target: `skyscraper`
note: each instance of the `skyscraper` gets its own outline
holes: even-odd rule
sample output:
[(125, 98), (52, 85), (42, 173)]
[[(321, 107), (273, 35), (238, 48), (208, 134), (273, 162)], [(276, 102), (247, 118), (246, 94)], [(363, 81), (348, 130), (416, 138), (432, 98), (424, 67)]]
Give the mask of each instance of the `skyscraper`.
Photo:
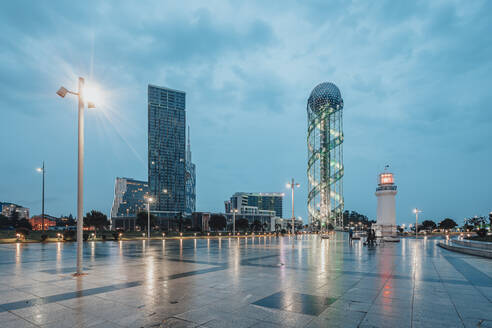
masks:
[(318, 85), (313, 89), (307, 102), (308, 126), (307, 146), (308, 150), (308, 167), (307, 171), (309, 187), (308, 192), (308, 206), (309, 222), (319, 224), (323, 228), (330, 224), (336, 226), (342, 225), (342, 216), (344, 205), (342, 180), (344, 173), (342, 144), (343, 140), (343, 124), (342, 119), (343, 101), (340, 91), (334, 83), (325, 82)]
[(194, 163), (192, 163), (191, 153), (190, 130), (188, 126), (188, 139), (186, 155), (186, 196), (185, 194), (186, 200), (186, 214), (189, 215), (196, 211), (196, 167)]
[(186, 121), (185, 114), (185, 92), (149, 85), (148, 90), (148, 171), (150, 195), (155, 199), (150, 208), (156, 211), (184, 213), (186, 206), (185, 175), (186, 157), (185, 151), (186, 147), (185, 140)]
[(129, 178), (122, 178), (116, 177), (115, 190), (113, 203), (111, 213), (111, 218), (126, 216), (136, 216), (138, 212), (146, 210), (146, 202), (145, 197), (148, 193), (148, 183), (145, 181), (141, 181)]

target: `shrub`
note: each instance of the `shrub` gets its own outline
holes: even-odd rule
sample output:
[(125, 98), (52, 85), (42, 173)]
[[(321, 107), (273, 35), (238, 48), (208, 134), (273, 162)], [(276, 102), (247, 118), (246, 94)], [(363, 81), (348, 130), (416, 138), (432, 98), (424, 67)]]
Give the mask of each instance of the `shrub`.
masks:
[(76, 232), (77, 231), (71, 230), (65, 230), (63, 233), (63, 240), (68, 241), (73, 241), (75, 240)]
[(42, 234), (40, 237), (40, 238), (42, 242), (46, 240), (48, 237), (48, 235), (46, 234)]
[(29, 235), (30, 230), (28, 228), (22, 227), (20, 227), (16, 229), (16, 233), (26, 236)]
[(483, 237), (482, 238), (487, 236), (487, 230), (482, 228), (483, 229), (479, 229), (477, 232), (477, 234), (479, 237)]

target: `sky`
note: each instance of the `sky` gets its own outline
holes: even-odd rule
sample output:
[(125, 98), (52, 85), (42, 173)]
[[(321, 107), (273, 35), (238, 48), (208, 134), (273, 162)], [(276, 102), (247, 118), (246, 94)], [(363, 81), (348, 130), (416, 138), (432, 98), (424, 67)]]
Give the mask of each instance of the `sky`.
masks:
[(34, 169), (46, 162), (46, 213), (53, 215), (76, 213), (77, 106), (75, 97), (60, 98), (54, 93), (62, 85), (75, 91), (78, 76), (85, 77), (88, 85), (97, 86), (102, 97), (95, 109), (87, 110), (85, 118), (85, 211), (96, 209), (110, 214), (116, 176), (147, 180), (147, 85), (152, 84), (186, 91), (186, 121), (190, 125), (193, 160), (197, 167), (197, 211), (224, 211), (224, 201), (237, 191), (286, 192), (283, 216), (289, 216), (291, 200), (285, 185), (292, 176), (302, 184), (295, 194), (295, 214), (307, 220), (307, 97), (317, 84), (327, 81), (337, 84), (344, 100), (344, 187), (345, 207), (376, 219), (376, 177), (388, 163), (398, 186), (396, 202), (398, 224), (414, 222), (412, 208), (422, 208), (422, 218), (436, 220), (451, 217), (461, 224), (465, 217), (488, 214), (492, 209), (492, 32), (492, 1), (246, 1), (117, 1), (80, 1), (1, 1), (0, 8), (0, 201), (13, 202), (31, 208), (31, 215), (41, 213), (41, 175)]

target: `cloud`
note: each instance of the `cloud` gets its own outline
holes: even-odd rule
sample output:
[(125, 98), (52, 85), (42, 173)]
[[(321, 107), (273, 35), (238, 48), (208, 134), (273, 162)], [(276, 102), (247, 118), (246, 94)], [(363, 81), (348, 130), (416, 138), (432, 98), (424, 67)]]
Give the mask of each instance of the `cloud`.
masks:
[[(344, 115), (346, 172), (345, 195), (347, 206), (374, 216), (373, 177), (384, 163), (392, 162), (403, 191), (399, 206), (399, 218), (413, 202), (422, 201), (431, 215), (439, 215), (450, 209), (460, 217), (476, 210), (488, 212), (486, 195), (492, 192), (485, 183), (451, 179), (459, 170), (491, 159), (491, 123), (492, 23), (487, 14), (492, 6), (488, 1), (467, 2), (451, 1), (392, 1), (368, 2), (324, 1), (268, 3), (261, 1), (235, 2), (213, 1), (190, 1), (185, 4), (157, 1), (111, 3), (96, 1), (68, 3), (62, 1), (32, 2), (17, 1), (0, 3), (0, 110), (3, 122), (13, 122), (3, 127), (0, 144), (7, 153), (23, 152), (0, 164), (0, 169), (11, 172), (0, 190), (0, 198), (36, 199), (35, 182), (29, 176), (17, 178), (40, 158), (57, 159), (57, 172), (62, 178), (53, 180), (53, 189), (66, 195), (65, 201), (53, 199), (54, 212), (73, 212), (74, 202), (67, 205), (66, 200), (75, 189), (74, 170), (75, 106), (70, 100), (58, 100), (53, 92), (61, 85), (75, 89), (77, 76), (96, 80), (105, 88), (110, 106), (87, 113), (87, 135), (88, 207), (110, 209), (114, 176), (146, 177), (146, 150), (146, 85), (150, 83), (183, 90), (187, 92), (187, 119), (192, 127), (192, 145), (198, 173), (198, 203), (201, 210), (222, 210), (222, 200), (237, 190), (278, 190), (291, 175), (305, 179), (306, 144), (306, 100), (313, 87), (324, 81), (332, 81), (339, 86), (345, 101)], [(458, 208), (461, 190), (480, 190), (476, 199)], [(433, 180), (441, 181), (434, 191), (413, 189), (413, 184)], [(305, 218), (306, 189), (302, 189), (296, 207)], [(492, 177), (482, 170), (482, 182)], [(431, 201), (441, 190), (446, 196)]]

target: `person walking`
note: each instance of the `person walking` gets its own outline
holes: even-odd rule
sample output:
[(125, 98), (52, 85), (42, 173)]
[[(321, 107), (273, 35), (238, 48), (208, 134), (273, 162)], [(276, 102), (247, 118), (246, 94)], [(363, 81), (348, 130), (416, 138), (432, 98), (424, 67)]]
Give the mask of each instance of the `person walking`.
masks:
[(349, 232), (349, 242), (352, 243), (353, 239), (353, 231), (350, 227)]

